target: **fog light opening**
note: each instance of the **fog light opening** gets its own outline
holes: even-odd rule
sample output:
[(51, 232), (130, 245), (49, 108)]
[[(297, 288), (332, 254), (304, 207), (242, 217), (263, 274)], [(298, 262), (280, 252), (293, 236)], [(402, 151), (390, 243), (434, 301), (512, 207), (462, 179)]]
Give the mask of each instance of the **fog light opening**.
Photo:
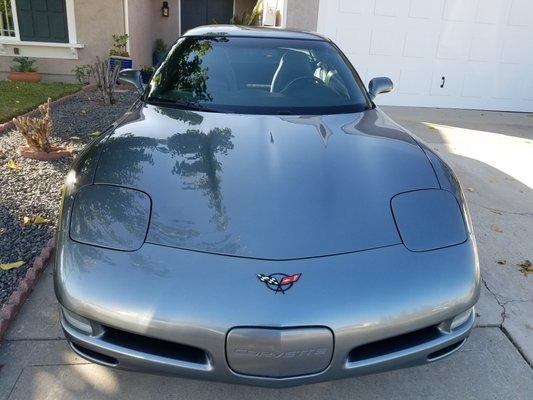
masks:
[(93, 334), (92, 326), (89, 320), (74, 313), (70, 311), (63, 307), (62, 308), (62, 312), (65, 319), (68, 324), (81, 331), (89, 335)]
[(456, 316), (452, 321), (450, 326), (450, 330), (453, 330), (461, 326), (468, 320), (470, 316), (474, 309), (470, 309)]

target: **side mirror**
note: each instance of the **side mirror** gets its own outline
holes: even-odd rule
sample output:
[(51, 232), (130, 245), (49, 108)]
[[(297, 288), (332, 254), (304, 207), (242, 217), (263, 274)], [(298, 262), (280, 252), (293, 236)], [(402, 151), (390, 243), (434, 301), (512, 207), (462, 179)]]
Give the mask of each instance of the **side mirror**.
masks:
[(387, 77), (377, 77), (372, 79), (369, 83), (369, 94), (373, 100), (378, 94), (390, 92), (393, 88), (393, 84), (391, 80)]
[(121, 83), (130, 84), (134, 86), (138, 92), (142, 94), (144, 91), (144, 85), (142, 79), (141, 73), (139, 70), (131, 69), (124, 69), (119, 72), (118, 78), (118, 82)]

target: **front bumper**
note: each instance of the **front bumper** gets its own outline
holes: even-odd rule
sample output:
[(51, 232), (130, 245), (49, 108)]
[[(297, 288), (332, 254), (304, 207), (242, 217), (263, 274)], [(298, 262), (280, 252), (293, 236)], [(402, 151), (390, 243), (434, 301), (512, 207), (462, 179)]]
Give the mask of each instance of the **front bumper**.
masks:
[[(475, 313), (473, 312), (464, 324), (451, 332), (442, 332), (431, 339), (400, 350), (351, 361), (349, 351), (344, 361), (335, 358), (324, 371), (314, 374), (282, 378), (272, 378), (239, 374), (232, 370), (226, 362), (216, 363), (209, 356), (204, 359), (200, 357), (194, 362), (187, 360), (190, 356), (185, 348), (183, 359), (167, 357), (136, 349), (126, 338), (123, 345), (107, 341), (104, 327), (97, 336), (84, 334), (66, 322), (62, 315), (61, 323), (72, 350), (85, 359), (109, 367), (135, 371), (178, 376), (195, 379), (210, 380), (241, 384), (279, 388), (345, 378), (430, 363), (448, 356), (460, 349), (465, 342), (473, 326)], [(341, 348), (335, 351), (342, 352)]]
[[(343, 378), (432, 362), (453, 353), (463, 344), (474, 324), (474, 312), (458, 327), (449, 330), (450, 320), (473, 306), (479, 297), (479, 269), (473, 242), (429, 252), (410, 252), (402, 245), (324, 258), (275, 262), (228, 257), (185, 251), (146, 244), (137, 252), (120, 252), (79, 244), (67, 240), (58, 247), (55, 280), (56, 295), (63, 307), (91, 321), (92, 335), (71, 326), (62, 314), (61, 323), (73, 350), (89, 360), (112, 367), (130, 370), (176, 375), (191, 378), (273, 387), (283, 387)], [(239, 373), (233, 368), (227, 345), (229, 333), (237, 328), (292, 330), (311, 328), (331, 331), (333, 342), (327, 366), (319, 372), (293, 376), (263, 376)], [(300, 281), (284, 294), (271, 291), (256, 278), (257, 273), (281, 272), (302, 274)], [(290, 351), (281, 353), (259, 352), (257, 357), (306, 356)]]

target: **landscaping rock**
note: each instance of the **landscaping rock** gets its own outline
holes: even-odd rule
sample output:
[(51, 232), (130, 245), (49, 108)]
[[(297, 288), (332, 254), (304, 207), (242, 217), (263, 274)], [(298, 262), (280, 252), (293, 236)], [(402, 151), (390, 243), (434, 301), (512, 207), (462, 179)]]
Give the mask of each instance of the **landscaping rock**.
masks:
[[(0, 307), (4, 304), (26, 273), (26, 271), (54, 233), (57, 219), (62, 184), (72, 162), (72, 157), (51, 161), (42, 161), (20, 157), (19, 150), (25, 143), (23, 137), (15, 130), (0, 136), (0, 151), (6, 157), (0, 161), (0, 264), (22, 260), (26, 262), (25, 266), (5, 271), (0, 269)], [(108, 107), (101, 103), (96, 92), (81, 92), (67, 100), (56, 105), (52, 110), (52, 116), (55, 144), (64, 145), (79, 150), (94, 138), (88, 135), (96, 131), (103, 131), (114, 121), (124, 113), (137, 97), (133, 92), (117, 93), (117, 104)], [(39, 215), (51, 221), (44, 224), (30, 224), (23, 227), (23, 217)], [(21, 169), (15, 169), (7, 167), (7, 160), (13, 160)], [(75, 141), (70, 140), (71, 135), (80, 138)]]

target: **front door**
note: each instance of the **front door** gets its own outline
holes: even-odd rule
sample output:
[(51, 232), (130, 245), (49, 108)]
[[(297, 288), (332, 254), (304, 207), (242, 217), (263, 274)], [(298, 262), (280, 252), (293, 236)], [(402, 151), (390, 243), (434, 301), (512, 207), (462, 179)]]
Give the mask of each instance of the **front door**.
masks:
[(233, 0), (181, 0), (181, 32), (184, 33), (188, 30), (198, 26), (210, 24), (229, 24), (233, 14)]

